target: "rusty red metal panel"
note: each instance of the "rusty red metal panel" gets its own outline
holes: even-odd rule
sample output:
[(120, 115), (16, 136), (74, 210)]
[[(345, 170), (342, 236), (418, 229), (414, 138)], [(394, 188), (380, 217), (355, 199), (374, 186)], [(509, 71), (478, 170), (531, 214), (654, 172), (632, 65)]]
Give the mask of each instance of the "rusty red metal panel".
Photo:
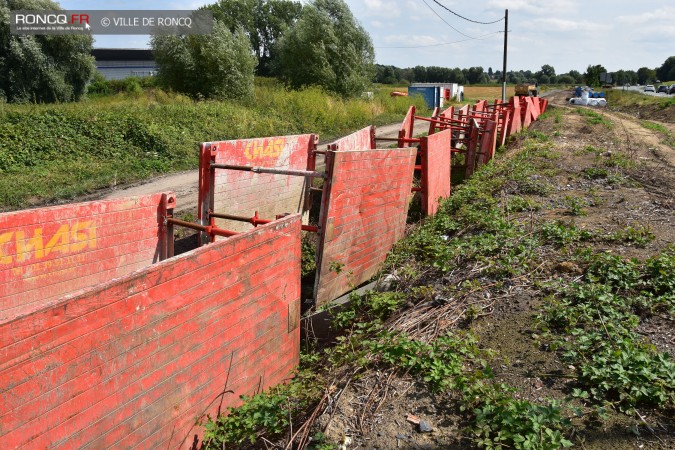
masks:
[(356, 132), (335, 141), (329, 145), (330, 150), (346, 151), (370, 149), (375, 148), (375, 126), (368, 126)]
[(401, 148), (409, 147), (411, 144), (409, 140), (413, 138), (414, 132), (414, 118), (416, 110), (415, 105), (409, 107), (409, 109), (403, 121), (398, 135), (399, 139), (398, 143), (398, 147)]
[(477, 112), (481, 112), (486, 110), (487, 108), (487, 101), (485, 100), (479, 100), (473, 107), (473, 111)]
[(470, 106), (469, 104), (465, 104), (464, 106), (460, 108), (456, 111), (458, 116), (458, 120), (462, 120), (464, 118), (469, 114), (469, 110)]
[(529, 102), (529, 97), (522, 97), (521, 100), (521, 110), (522, 128), (528, 128), (532, 121), (532, 106), (530, 100)]
[(329, 302), (370, 278), (377, 272), (394, 243), (403, 237), (417, 148), (403, 148), (345, 152), (326, 152), (328, 178), (325, 187), (320, 221), (322, 230), (319, 245), (319, 257), (315, 287), (315, 299), (317, 306)]
[[(437, 128), (437, 124), (434, 122), (430, 122), (429, 126), (428, 135), (434, 134), (436, 132)], [(440, 109), (439, 107), (435, 107), (432, 113), (431, 118), (434, 119), (438, 118), (440, 115)]]
[(541, 113), (540, 102), (540, 98), (538, 97), (532, 97), (531, 96), (530, 101), (532, 105), (532, 119), (533, 121), (537, 120), (539, 116)]
[(500, 121), (499, 128), (499, 136), (498, 141), (500, 146), (504, 146), (506, 142), (506, 138), (508, 134), (508, 128), (511, 120), (511, 116), (512, 112), (510, 108), (506, 107), (501, 109)]
[(541, 109), (541, 111), (542, 115), (546, 110), (548, 105), (548, 100), (544, 98), (541, 98), (540, 101)]
[(479, 135), (479, 125), (475, 119), (469, 119), (469, 129), (468, 134), (466, 137), (468, 140), (466, 145), (465, 158), (465, 177), (467, 178), (471, 176), (475, 170), (478, 159), (477, 151), (478, 153)]
[(55, 298), (129, 273), (165, 258), (166, 249), (163, 198), (168, 197), (175, 206), (175, 196), (170, 193), (111, 200), (79, 203), (0, 214), (0, 320), (38, 308)]
[(180, 255), (74, 296), (63, 298), (51, 305), (0, 324), (0, 437), (5, 448), (185, 448), (201, 435), (201, 427), (194, 425), (208, 414), (212, 416), (240, 403), (239, 396), (287, 380), (299, 360), (300, 258), (300, 216), (295, 214), (245, 233)]
[(494, 156), (496, 150), (497, 134), (497, 124), (496, 120), (487, 120), (485, 122), (480, 141), (480, 156), (479, 161), (481, 165), (490, 161)]
[[(210, 163), (296, 170), (313, 170), (313, 152), (316, 148), (317, 136), (312, 134), (285, 136), (201, 143), (198, 217), (202, 225), (208, 225), (208, 211), (243, 216), (252, 216), (256, 210), (261, 218), (274, 219), (277, 215), (287, 213), (305, 213), (309, 207), (308, 199), (311, 182), (310, 178), (300, 176), (279, 174), (268, 174), (222, 169), (210, 170)], [(221, 219), (217, 219), (215, 225), (221, 228), (236, 231), (250, 230), (252, 225), (242, 222)], [(207, 239), (202, 236), (202, 244)]]
[(451, 190), (450, 179), (451, 181), (451, 150), (452, 130), (445, 130), (426, 137), (421, 138), (422, 160), (422, 210), (425, 215), (433, 215), (437, 212), (440, 198), (446, 198), (450, 196)]
[(518, 96), (512, 96), (509, 102), (509, 106), (511, 111), (511, 116), (509, 124), (507, 128), (507, 133), (509, 136), (514, 134), (520, 131), (522, 127), (520, 105), (520, 101)]
[(443, 118), (452, 119), (454, 116), (454, 106), (451, 106), (441, 112), (440, 117)]

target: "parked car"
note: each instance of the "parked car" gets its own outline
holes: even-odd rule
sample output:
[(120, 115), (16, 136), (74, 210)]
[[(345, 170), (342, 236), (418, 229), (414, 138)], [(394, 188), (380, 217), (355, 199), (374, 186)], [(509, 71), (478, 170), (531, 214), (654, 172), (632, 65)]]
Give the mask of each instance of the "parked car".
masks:
[(671, 84), (669, 90), (669, 94), (675, 94), (675, 84)]
[(654, 86), (652, 85), (646, 85), (644, 88), (644, 92), (656, 92)]
[(658, 87), (657, 92), (660, 93), (665, 93), (667, 94), (669, 90), (669, 87), (666, 85), (662, 85)]

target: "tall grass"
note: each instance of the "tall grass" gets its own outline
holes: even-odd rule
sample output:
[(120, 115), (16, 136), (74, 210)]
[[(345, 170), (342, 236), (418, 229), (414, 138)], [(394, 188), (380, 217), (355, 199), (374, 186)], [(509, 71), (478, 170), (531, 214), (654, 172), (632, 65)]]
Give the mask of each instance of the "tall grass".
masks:
[(637, 91), (625, 91), (614, 89), (607, 90), (607, 99), (609, 104), (614, 107), (648, 106), (655, 105), (660, 109), (664, 109), (675, 105), (675, 97), (667, 97), (647, 95)]
[(79, 103), (44, 105), (16, 105), (0, 104), (0, 211), (66, 199), (118, 184), (138, 181), (153, 175), (198, 167), (198, 146), (199, 142), (291, 134), (317, 133), (324, 141), (368, 125), (400, 121), (411, 103), (425, 113), (425, 107), (419, 98), (390, 98), (387, 90), (378, 90), (372, 99), (340, 99), (313, 88), (302, 91), (288, 91), (272, 80), (262, 79), (257, 83), (255, 100), (248, 103), (229, 101), (194, 101), (184, 96), (153, 89), (138, 92), (93, 96)]

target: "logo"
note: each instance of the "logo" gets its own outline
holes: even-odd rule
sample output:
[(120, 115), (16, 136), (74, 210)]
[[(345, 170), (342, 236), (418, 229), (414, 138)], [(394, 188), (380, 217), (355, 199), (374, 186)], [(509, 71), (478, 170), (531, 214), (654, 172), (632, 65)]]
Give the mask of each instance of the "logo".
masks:
[(285, 138), (276, 138), (278, 139), (254, 140), (248, 141), (245, 146), (244, 153), (247, 159), (252, 160), (263, 158), (276, 158), (280, 156), (285, 146)]
[(14, 24), (18, 26), (57, 25), (75, 25), (73, 24), (83, 25), (86, 29), (90, 29), (89, 22), (89, 14), (82, 14), (72, 13), (69, 15), (65, 14), (47, 13), (39, 13), (35, 12), (31, 13), (25, 13), (17, 12), (14, 16)]
[(48, 257), (51, 253), (64, 255), (81, 252), (86, 249), (95, 249), (97, 245), (96, 234), (96, 227), (93, 221), (86, 221), (60, 225), (52, 234), (41, 226), (32, 230), (20, 230), (7, 232), (0, 234), (0, 266), (38, 260)]

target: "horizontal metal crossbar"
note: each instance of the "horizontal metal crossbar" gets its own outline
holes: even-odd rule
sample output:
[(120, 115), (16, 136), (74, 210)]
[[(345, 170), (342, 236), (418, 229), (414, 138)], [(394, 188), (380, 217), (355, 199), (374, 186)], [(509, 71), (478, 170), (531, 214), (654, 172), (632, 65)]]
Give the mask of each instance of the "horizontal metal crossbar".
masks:
[[(218, 218), (249, 223), (256, 227), (262, 224), (267, 224), (273, 222), (273, 220), (263, 219), (259, 218), (257, 210), (253, 217), (248, 217), (228, 214), (222, 213), (212, 212), (208, 215), (213, 218)], [(306, 225), (302, 225), (301, 227), (303, 231), (318, 232), (318, 227), (314, 226)]]
[(193, 223), (169, 217), (166, 219), (167, 223), (184, 227), (207, 233), (212, 236), (215, 235), (225, 237), (232, 237), (240, 233), (223, 229), (213, 226), (206, 226)]
[(213, 169), (221, 169), (232, 170), (247, 171), (257, 173), (262, 173), (286, 175), (320, 178), (326, 178), (326, 174), (322, 172), (303, 170), (281, 169), (252, 166), (245, 166), (214, 163), (209, 166)]

